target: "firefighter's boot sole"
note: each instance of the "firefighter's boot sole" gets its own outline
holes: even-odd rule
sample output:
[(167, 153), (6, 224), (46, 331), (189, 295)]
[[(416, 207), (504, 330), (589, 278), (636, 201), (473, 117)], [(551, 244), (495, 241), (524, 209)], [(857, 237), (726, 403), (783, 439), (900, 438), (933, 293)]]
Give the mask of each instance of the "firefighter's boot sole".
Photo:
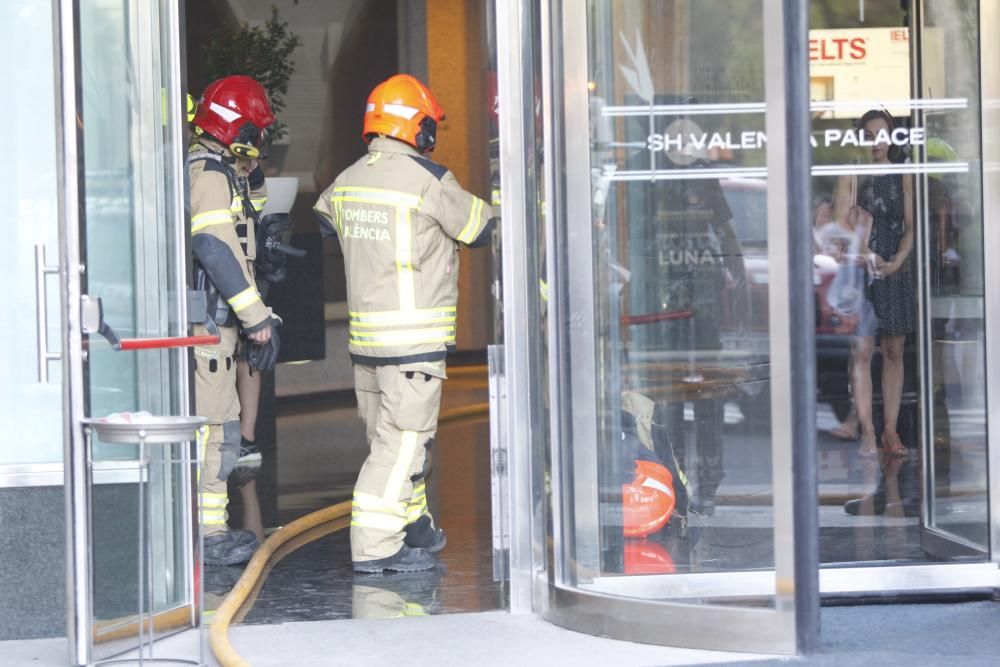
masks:
[(376, 574), (386, 571), (407, 572), (413, 572), (433, 569), (437, 563), (427, 550), (420, 548), (409, 548), (404, 544), (400, 551), (394, 555), (386, 558), (366, 561), (353, 561), (353, 572)]

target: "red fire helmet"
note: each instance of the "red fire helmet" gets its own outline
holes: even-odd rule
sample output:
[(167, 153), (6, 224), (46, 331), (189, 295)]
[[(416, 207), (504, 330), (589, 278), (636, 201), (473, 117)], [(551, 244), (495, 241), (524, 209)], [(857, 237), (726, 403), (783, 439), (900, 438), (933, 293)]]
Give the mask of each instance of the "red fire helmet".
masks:
[(194, 125), (227, 147), (236, 155), (249, 158), (259, 157), (259, 149), (263, 143), (265, 130), (276, 121), (266, 92), (261, 84), (249, 76), (233, 75), (214, 81), (205, 89), (193, 121)]

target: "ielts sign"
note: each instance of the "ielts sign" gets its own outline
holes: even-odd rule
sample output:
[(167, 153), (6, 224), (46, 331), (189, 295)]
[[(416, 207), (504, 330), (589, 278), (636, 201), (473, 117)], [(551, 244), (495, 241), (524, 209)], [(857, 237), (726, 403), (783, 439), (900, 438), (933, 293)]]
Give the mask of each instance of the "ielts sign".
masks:
[(859, 61), (864, 59), (867, 55), (867, 38), (861, 37), (847, 38), (843, 37), (835, 38), (815, 38), (809, 40), (809, 58), (811, 62), (822, 61), (841, 61), (848, 60)]
[(885, 41), (887, 36), (889, 43), (909, 43), (909, 32), (905, 29), (877, 29), (877, 36), (867, 36), (859, 34), (852, 35), (850, 31), (835, 31), (848, 34), (818, 36), (819, 34), (832, 31), (811, 31), (811, 37), (809, 41), (809, 56), (810, 62), (826, 62), (863, 61), (869, 56), (871, 39)]
[[(809, 56), (812, 101), (849, 102), (907, 100), (910, 96), (910, 72), (909, 29), (892, 28), (818, 29), (809, 31)], [(820, 117), (833, 118), (856, 118), (859, 109), (847, 107), (826, 112)], [(892, 115), (908, 114), (908, 109), (888, 105)]]

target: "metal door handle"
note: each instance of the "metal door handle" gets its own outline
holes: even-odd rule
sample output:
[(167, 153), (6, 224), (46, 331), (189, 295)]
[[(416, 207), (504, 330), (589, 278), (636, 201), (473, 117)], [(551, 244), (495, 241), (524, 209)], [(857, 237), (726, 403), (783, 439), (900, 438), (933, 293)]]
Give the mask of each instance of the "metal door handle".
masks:
[(48, 362), (61, 360), (61, 353), (49, 352), (47, 344), (48, 339), (46, 275), (58, 275), (59, 271), (58, 265), (52, 266), (46, 264), (44, 244), (36, 244), (35, 249), (36, 308), (37, 348), (37, 374), (39, 383), (49, 383)]

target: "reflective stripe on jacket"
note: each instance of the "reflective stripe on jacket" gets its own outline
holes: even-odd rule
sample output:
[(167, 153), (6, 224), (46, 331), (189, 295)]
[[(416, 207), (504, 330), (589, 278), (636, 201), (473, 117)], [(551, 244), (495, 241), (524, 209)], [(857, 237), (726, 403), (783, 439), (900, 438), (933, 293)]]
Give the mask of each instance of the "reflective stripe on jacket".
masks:
[[(221, 154), (212, 146), (201, 140), (192, 145), (189, 159), (192, 248), (194, 255), (215, 286), (227, 301), (245, 329), (254, 330), (269, 319), (270, 312), (263, 303), (254, 281), (253, 262), (256, 251), (253, 222), (246, 213), (242, 194), (233, 181), (232, 168), (220, 162)], [(262, 174), (256, 190), (251, 191), (251, 198), (266, 199)]]
[(349, 321), (349, 348), (353, 358), (360, 363), (383, 364), (442, 359), (456, 338), (459, 257), (458, 243), (474, 243), (485, 233), (492, 214), (490, 204), (462, 189), (452, 173), (400, 141), (376, 137), (369, 146), (369, 154), (342, 172), (328, 189), (324, 191), (314, 207), (323, 222), (325, 235), (338, 235), (344, 253), (347, 278)]

